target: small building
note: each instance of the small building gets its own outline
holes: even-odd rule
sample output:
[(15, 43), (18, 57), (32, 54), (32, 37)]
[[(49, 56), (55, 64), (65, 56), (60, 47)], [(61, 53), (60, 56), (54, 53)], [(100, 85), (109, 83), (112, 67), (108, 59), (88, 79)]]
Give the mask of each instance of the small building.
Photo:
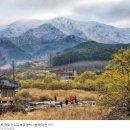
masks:
[(65, 70), (58, 70), (53, 72), (56, 73), (56, 78), (59, 80), (69, 81), (74, 79), (77, 75), (77, 71), (75, 70), (67, 69), (63, 69)]
[(3, 105), (9, 105), (15, 102), (15, 99), (16, 91), (20, 86), (20, 84), (18, 82), (14, 81), (11, 80), (5, 77), (0, 77), (0, 104)]

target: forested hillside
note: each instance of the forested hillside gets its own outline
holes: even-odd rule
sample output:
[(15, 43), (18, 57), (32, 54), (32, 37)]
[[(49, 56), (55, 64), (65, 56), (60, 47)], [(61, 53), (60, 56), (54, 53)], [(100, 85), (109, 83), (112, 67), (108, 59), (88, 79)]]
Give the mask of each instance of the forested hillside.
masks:
[(110, 60), (113, 54), (117, 52), (120, 48), (127, 49), (129, 49), (130, 48), (130, 44), (105, 44), (99, 43), (92, 41), (88, 42), (87, 42), (77, 45), (77, 46), (70, 49), (67, 49), (59, 53), (57, 53), (57, 54), (53, 59), (53, 65), (60, 65), (67, 64), (79, 61), (91, 61), (98, 60), (102, 61), (106, 60)]

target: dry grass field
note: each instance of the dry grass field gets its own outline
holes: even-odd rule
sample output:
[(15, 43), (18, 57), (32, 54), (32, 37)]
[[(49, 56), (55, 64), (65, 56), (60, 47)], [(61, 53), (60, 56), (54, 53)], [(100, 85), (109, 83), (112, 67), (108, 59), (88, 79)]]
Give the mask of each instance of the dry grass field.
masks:
[(99, 120), (106, 119), (106, 115), (108, 114), (108, 110), (106, 109), (100, 108), (96, 106), (92, 105), (88, 105), (90, 106), (78, 107), (80, 106), (75, 107), (71, 107), (70, 109), (70, 107), (60, 108), (50, 108), (42, 110), (35, 111), (31, 113), (25, 114), (18, 112), (20, 113), (7, 113), (0, 116), (0, 120)]
[[(21, 112), (8, 112), (0, 116), (0, 120), (96, 120), (105, 119), (108, 112), (108, 110), (106, 109), (102, 109), (102, 108), (95, 105), (81, 105), (83, 106), (77, 105), (68, 105), (62, 108), (59, 107), (53, 108), (48, 107), (40, 110), (35, 110), (34, 112), (30, 112), (26, 114)], [(28, 96), (31, 98), (31, 101), (40, 101), (40, 98), (46, 96), (44, 97), (48, 97), (48, 99), (54, 100), (54, 96), (57, 96), (57, 100), (60, 101), (64, 101), (66, 97), (75, 96), (77, 97), (78, 101), (83, 100), (97, 100), (98, 98), (98, 94), (95, 93), (97, 92), (93, 92), (81, 90), (44, 90), (33, 88), (29, 88), (31, 89), (22, 89), (18, 91), (18, 97), (20, 97), (25, 96), (24, 99), (26, 99), (26, 96), (24, 95), (29, 94)]]
[(28, 92), (30, 97), (35, 101), (39, 101), (41, 97), (46, 96), (44, 97), (48, 97), (48, 99), (54, 100), (54, 96), (57, 96), (57, 100), (60, 101), (64, 101), (66, 97), (67, 98), (71, 96), (76, 96), (77, 98), (77, 100), (97, 100), (98, 98), (98, 94), (97, 96), (96, 92), (87, 91), (81, 90), (44, 90), (33, 88), (29, 88), (31, 89), (23, 89), (18, 92), (18, 95), (22, 95), (22, 93), (26, 93)]

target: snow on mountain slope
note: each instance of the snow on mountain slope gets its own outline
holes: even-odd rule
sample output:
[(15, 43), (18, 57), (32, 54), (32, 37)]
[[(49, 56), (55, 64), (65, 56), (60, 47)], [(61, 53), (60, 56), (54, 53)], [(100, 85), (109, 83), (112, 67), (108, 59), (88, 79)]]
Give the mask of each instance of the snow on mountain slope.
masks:
[(11, 24), (3, 26), (0, 26), (0, 37), (15, 37), (19, 36), (30, 29), (36, 28), (37, 27), (43, 24), (45, 21), (41, 20), (24, 20), (20, 21), (17, 21)]
[[(16, 45), (22, 48), (27, 51), (32, 52), (34, 52), (40, 49), (43, 45), (44, 44), (53, 43), (65, 38), (66, 36), (66, 35), (56, 28), (49, 24), (44, 24), (34, 29), (32, 29), (24, 33), (20, 36), (15, 38), (14, 36), (14, 38), (10, 38), (11, 41)], [(53, 47), (53, 44), (52, 45)]]
[(57, 28), (67, 35), (73, 35), (83, 38), (87, 39), (87, 38), (82, 29), (81, 26), (84, 22), (80, 22), (65, 18), (60, 17), (58, 18), (53, 19), (47, 22), (49, 22), (49, 23)]
[(50, 51), (53, 51), (55, 53), (59, 51), (61, 51), (67, 48), (70, 48), (82, 42), (87, 41), (83, 39), (74, 35), (69, 35), (69, 36), (65, 34), (61, 31), (55, 27), (50, 24), (44, 24), (36, 28), (30, 30), (24, 33), (20, 36), (18, 37), (10, 38), (11, 41), (16, 45), (27, 52), (34, 55), (34, 57), (38, 57), (38, 58), (42, 57)]
[(130, 43), (130, 28), (118, 28), (113, 26), (107, 25), (100, 23), (92, 21), (88, 22), (83, 22), (75, 21), (70, 19), (59, 17), (61, 18), (56, 18), (50, 21), (49, 20), (50, 24), (51, 24), (63, 32), (68, 35), (74, 35), (82, 38), (86, 38), (86, 40), (91, 40), (102, 43), (110, 43), (108, 44), (117, 43)]
[(87, 36), (94, 41), (102, 43), (110, 43), (108, 44), (117, 43), (130, 43), (130, 29), (126, 29), (118, 28), (112, 26), (99, 23), (95, 22), (87, 22), (86, 25), (82, 25), (81, 27), (83, 31), (86, 35)]
[[(15, 22), (7, 26), (2, 27), (1, 25), (0, 30), (0, 37), (17, 37), (28, 31), (28, 30), (36, 28), (44, 24), (50, 24), (62, 32), (66, 35), (73, 35), (82, 38), (87, 40), (85, 41), (91, 40), (102, 43), (107, 43), (111, 44), (116, 43), (130, 43), (130, 28), (118, 28), (113, 26), (107, 25), (100, 23), (91, 21), (87, 22), (76, 21), (71, 19), (60, 17), (59, 18), (55, 18), (50, 20), (43, 21), (45, 20), (28, 20)], [(43, 32), (42, 28), (35, 32), (35, 35), (39, 35), (41, 31)], [(50, 38), (53, 37), (53, 34), (52, 34), (46, 37)]]
[[(45, 20), (32, 20), (18, 21), (6, 26), (0, 26), (0, 38), (4, 39), (4, 38), (8, 40), (9, 41), (4, 41), (4, 44), (0, 42), (0, 51), (3, 51), (3, 53), (6, 53), (9, 58), (7, 59), (11, 59), (11, 56), (16, 57), (17, 60), (26, 59), (30, 58), (30, 56), (41, 58), (51, 51), (55, 53), (64, 50), (64, 49), (73, 47), (83, 42), (90, 41), (94, 41), (100, 43), (109, 43), (107, 44), (123, 43), (125, 44), (130, 43), (130, 28), (118, 28), (113, 26), (107, 25), (93, 21), (85, 22), (76, 21), (71, 19), (65, 18), (59, 17), (61, 18), (57, 18), (49, 20), (43, 21)], [(5, 48), (7, 49), (2, 49)]]
[(60, 39), (58, 38), (64, 38), (65, 34), (61, 31), (50, 24), (44, 24), (42, 25), (37, 28), (30, 30), (29, 31), (24, 34), (25, 36), (26, 34), (27, 33), (28, 34), (29, 32), (31, 36), (32, 35), (38, 38), (40, 38), (44, 37), (43, 41), (44, 39), (45, 43), (47, 41), (48, 42), (49, 41), (53, 41), (51, 40), (56, 41)]

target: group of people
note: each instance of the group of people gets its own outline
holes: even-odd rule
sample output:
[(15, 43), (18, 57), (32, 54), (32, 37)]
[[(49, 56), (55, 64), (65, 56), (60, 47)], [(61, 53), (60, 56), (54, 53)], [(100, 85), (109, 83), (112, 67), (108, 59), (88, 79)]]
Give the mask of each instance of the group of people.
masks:
[(65, 103), (66, 105), (70, 104), (74, 104), (77, 103), (77, 97), (75, 96), (70, 96), (70, 97), (65, 99)]
[[(71, 96), (68, 98), (66, 97), (65, 101), (64, 101), (66, 105), (74, 104), (77, 103), (77, 97), (75, 96)], [(63, 102), (61, 100), (60, 105), (62, 109), (63, 106)], [(54, 101), (57, 102), (57, 96), (54, 96)]]

